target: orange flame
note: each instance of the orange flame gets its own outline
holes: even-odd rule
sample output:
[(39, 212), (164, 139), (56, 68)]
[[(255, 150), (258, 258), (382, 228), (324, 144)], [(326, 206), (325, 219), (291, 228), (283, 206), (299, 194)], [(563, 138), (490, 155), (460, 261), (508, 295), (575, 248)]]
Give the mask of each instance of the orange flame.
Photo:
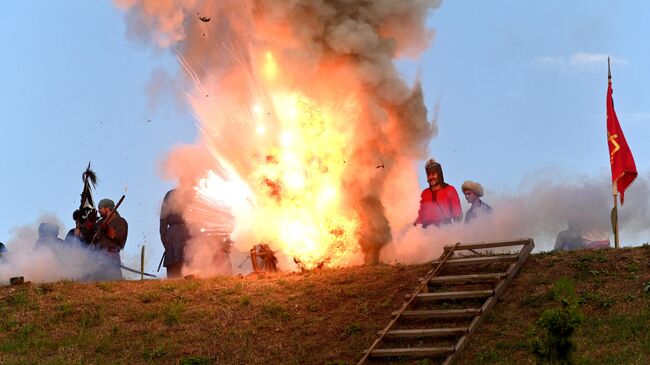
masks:
[[(345, 208), (342, 199), (342, 180), (348, 152), (346, 145), (350, 137), (341, 129), (340, 121), (344, 113), (354, 112), (358, 109), (352, 97), (345, 110), (338, 110), (310, 99), (301, 92), (282, 88), (276, 82), (281, 70), (271, 52), (266, 52), (260, 73), (264, 78), (264, 87), (269, 96), (266, 109), (263, 103), (256, 104), (251, 108), (254, 121), (246, 125), (252, 129), (247, 135), (254, 135), (266, 149), (257, 151), (257, 162), (250, 172), (244, 173), (230, 169), (224, 178), (212, 172), (202, 181), (197, 189), (200, 196), (216, 201), (231, 208), (236, 219), (234, 236), (239, 235), (253, 241), (245, 243), (249, 246), (256, 244), (255, 240), (270, 243), (272, 247), (297, 262), (302, 267), (308, 269), (318, 266), (339, 266), (360, 262), (357, 233), (359, 228), (358, 218), (354, 212)], [(225, 189), (225, 180), (239, 181), (239, 188)], [(248, 208), (242, 208), (245, 204), (235, 202), (250, 202)], [(245, 181), (246, 189), (240, 186)]]

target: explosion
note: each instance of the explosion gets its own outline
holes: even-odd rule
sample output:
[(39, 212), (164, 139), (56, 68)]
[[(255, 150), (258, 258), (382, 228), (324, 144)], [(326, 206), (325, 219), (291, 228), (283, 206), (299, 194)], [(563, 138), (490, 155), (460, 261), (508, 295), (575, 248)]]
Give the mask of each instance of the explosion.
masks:
[[(193, 172), (201, 178), (195, 189), (200, 200), (189, 220), (208, 230), (216, 224), (219, 230), (232, 231), (233, 240), (244, 247), (264, 242), (307, 269), (322, 265), (338, 266), (377, 261), (379, 249), (393, 238), (384, 200), (400, 191), (404, 176), (398, 169), (426, 156), (426, 148), (435, 131), (435, 125), (427, 120), (420, 85), (410, 89), (399, 76), (393, 62), (395, 57), (416, 55), (426, 47), (432, 35), (425, 22), (429, 10), (438, 6), (440, 2), (431, 0), (323, 1), (171, 1), (138, 0), (118, 2), (128, 8), (132, 31), (155, 40), (160, 47), (173, 47), (183, 70), (185, 96), (199, 123), (201, 145), (209, 152), (209, 165)], [(415, 175), (408, 177), (416, 186)], [(208, 217), (214, 211), (220, 218)]]

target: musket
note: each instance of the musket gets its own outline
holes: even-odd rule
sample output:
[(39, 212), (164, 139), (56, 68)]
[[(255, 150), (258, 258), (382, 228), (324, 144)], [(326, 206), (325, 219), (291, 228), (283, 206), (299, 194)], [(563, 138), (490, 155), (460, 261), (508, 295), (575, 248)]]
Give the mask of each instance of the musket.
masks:
[[(109, 222), (112, 217), (124, 200), (126, 195), (122, 195), (118, 202), (112, 210), (107, 216), (105, 220), (103, 221), (108, 222)], [(95, 233), (90, 243), (93, 244), (98, 238), (101, 230), (98, 229)]]

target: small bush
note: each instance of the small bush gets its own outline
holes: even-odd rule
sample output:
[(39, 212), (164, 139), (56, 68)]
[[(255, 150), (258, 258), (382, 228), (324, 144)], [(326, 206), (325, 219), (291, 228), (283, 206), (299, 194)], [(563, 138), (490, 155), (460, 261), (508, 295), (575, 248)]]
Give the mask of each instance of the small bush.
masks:
[(560, 302), (561, 307), (557, 309), (547, 309), (536, 322), (534, 327), (531, 332), (533, 337), (530, 341), (531, 352), (533, 353), (540, 363), (572, 364), (572, 355), (575, 350), (575, 346), (572, 339), (572, 336), (577, 328), (583, 321), (583, 317), (579, 309), (578, 300), (575, 294), (575, 285), (569, 278), (562, 278), (556, 283), (552, 289), (554, 299)]

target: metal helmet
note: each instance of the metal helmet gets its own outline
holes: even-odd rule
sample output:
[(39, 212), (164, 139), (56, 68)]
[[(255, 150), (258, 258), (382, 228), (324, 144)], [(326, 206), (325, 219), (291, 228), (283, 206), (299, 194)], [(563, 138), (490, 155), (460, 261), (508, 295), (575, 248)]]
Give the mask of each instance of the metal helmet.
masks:
[(441, 164), (434, 160), (435, 159), (430, 159), (425, 165), (425, 170), (427, 173), (432, 172), (437, 172), (441, 182), (444, 182), (444, 177), (442, 169)]

